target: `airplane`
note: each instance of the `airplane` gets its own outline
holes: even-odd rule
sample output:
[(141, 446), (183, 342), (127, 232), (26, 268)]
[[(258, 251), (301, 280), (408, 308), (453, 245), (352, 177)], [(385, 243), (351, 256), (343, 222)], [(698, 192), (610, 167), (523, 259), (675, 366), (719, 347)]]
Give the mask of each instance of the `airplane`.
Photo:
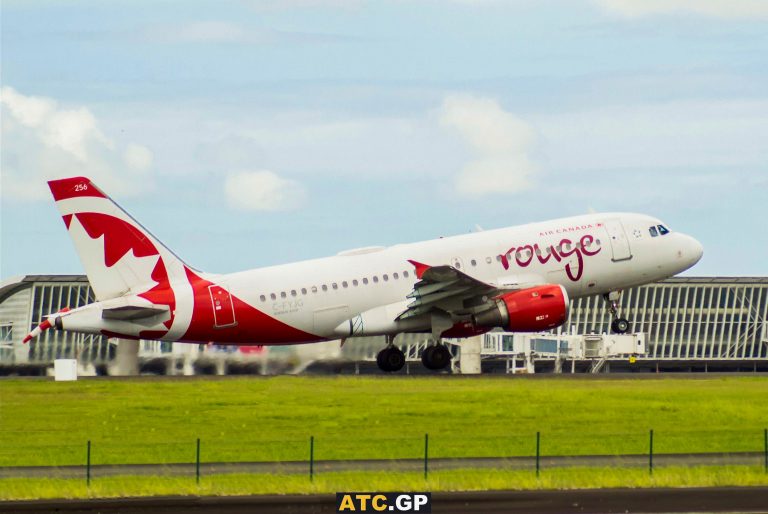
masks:
[(703, 246), (693, 237), (674, 231), (654, 216), (628, 213), (596, 213), (387, 247), (368, 247), (340, 252), (335, 256), (226, 274), (206, 273), (189, 266), (121, 208), (87, 177), (73, 177), (47, 182), (85, 270), (97, 302), (51, 314), (24, 339), (25, 343), (48, 328), (119, 338), (238, 345), (279, 345), (336, 340), (362, 336), (385, 336), (386, 345), (377, 355), (377, 364), (383, 372), (396, 372), (404, 366), (405, 355), (393, 342), (399, 333), (429, 333), (431, 342), (422, 353), (422, 364), (433, 371), (447, 368), (452, 356), (442, 339), (475, 336), (497, 328), (515, 332), (549, 331), (567, 322), (570, 299), (602, 294), (612, 315), (612, 331), (625, 334), (631, 326), (618, 312), (620, 293), (624, 289), (668, 278), (692, 267), (702, 258)]

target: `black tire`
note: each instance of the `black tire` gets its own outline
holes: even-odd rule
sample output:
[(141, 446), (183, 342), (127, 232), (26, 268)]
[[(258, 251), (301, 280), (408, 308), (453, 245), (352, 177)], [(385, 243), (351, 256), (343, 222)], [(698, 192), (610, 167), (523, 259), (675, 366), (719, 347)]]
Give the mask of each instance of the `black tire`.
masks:
[(431, 356), (436, 346), (427, 346), (423, 351), (421, 355), (421, 360), (423, 365), (428, 369), (435, 369), (431, 367), (432, 358)]
[(431, 355), (432, 366), (430, 369), (436, 370), (440, 370), (445, 368), (451, 363), (452, 356), (446, 345), (441, 344), (436, 346)]
[(629, 331), (630, 326), (629, 321), (623, 318), (617, 318), (612, 321), (611, 325), (611, 329), (613, 333), (619, 334), (623, 334)]
[(381, 371), (387, 372), (391, 371), (389, 368), (387, 360), (387, 355), (390, 349), (388, 348), (383, 348), (377, 355), (376, 361), (378, 366)]
[(383, 360), (384, 360), (388, 372), (396, 372), (400, 370), (404, 367), (405, 363), (405, 355), (399, 348), (395, 347), (388, 348), (388, 350)]

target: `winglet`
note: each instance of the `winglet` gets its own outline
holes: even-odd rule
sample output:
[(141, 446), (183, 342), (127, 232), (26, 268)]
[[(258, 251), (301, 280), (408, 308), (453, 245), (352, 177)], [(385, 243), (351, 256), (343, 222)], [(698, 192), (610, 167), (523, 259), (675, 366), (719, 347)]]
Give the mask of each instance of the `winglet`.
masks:
[(415, 273), (416, 271), (417, 278), (421, 279), (426, 271), (431, 268), (431, 266), (421, 263), (418, 262), (414, 260), (408, 260), (408, 262), (412, 264), (415, 268)]

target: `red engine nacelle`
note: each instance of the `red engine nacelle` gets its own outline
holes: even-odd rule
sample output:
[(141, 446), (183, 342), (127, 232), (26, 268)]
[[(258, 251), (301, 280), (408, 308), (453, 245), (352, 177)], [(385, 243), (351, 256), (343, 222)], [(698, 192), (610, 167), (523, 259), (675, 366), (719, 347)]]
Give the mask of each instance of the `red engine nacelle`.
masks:
[(566, 291), (561, 285), (551, 284), (507, 293), (496, 298), (494, 307), (473, 316), (473, 323), (478, 327), (501, 327), (508, 330), (518, 332), (536, 332), (552, 329), (564, 323), (567, 319), (569, 307), (569, 299)]

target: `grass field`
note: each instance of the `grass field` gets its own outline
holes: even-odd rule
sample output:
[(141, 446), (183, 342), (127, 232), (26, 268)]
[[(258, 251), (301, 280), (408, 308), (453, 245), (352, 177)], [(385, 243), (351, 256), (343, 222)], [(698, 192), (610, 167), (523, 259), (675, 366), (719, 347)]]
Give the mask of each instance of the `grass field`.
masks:
[(515, 489), (569, 489), (635, 487), (691, 487), (768, 485), (768, 475), (762, 467), (739, 466), (735, 467), (674, 467), (657, 469), (651, 477), (646, 469), (576, 468), (545, 470), (539, 478), (529, 471), (487, 470), (452, 470), (431, 474), (428, 480), (418, 473), (363, 472), (323, 474), (310, 483), (306, 476), (288, 475), (225, 475), (204, 478), (198, 486), (192, 478), (148, 476), (134, 476), (114, 477), (94, 480), (88, 488), (84, 480), (66, 479), (0, 479), (0, 500), (48, 498), (82, 498), (172, 495), (225, 495), (333, 493), (339, 491), (457, 491)]
[(315, 459), (422, 458), (424, 433), (430, 433), (430, 457), (521, 456), (535, 453), (535, 433), (540, 430), (542, 455), (611, 454), (647, 453), (649, 428), (655, 430), (655, 452), (763, 451), (763, 429), (768, 426), (768, 378), (748, 377), (629, 379), (516, 379), (493, 377), (280, 377), (264, 378), (194, 378), (174, 380), (145, 379), (119, 380), (93, 379), (61, 384), (48, 380), (9, 379), (0, 381), (0, 466), (84, 464), (86, 440), (92, 440), (92, 464), (194, 462), (196, 437), (202, 440), (202, 462), (233, 461), (307, 460), (310, 434), (315, 437)]

